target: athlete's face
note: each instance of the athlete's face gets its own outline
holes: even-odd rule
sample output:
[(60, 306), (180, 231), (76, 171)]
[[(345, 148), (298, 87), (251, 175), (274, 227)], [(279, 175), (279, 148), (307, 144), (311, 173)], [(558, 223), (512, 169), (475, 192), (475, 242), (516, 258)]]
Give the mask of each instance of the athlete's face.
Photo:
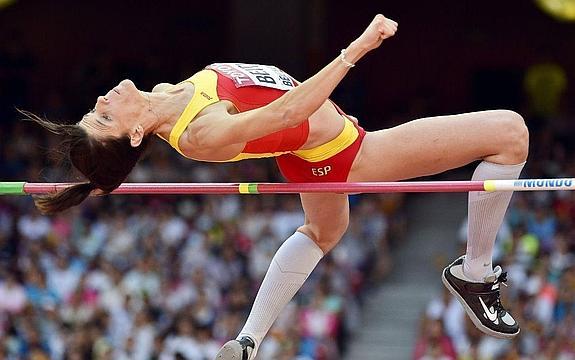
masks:
[(85, 128), (88, 134), (96, 138), (107, 138), (111, 137), (118, 138), (125, 136), (130, 136), (138, 125), (142, 110), (147, 105), (147, 100), (131, 80), (123, 80), (106, 94), (98, 97), (94, 109), (84, 116), (80, 122), (79, 125)]

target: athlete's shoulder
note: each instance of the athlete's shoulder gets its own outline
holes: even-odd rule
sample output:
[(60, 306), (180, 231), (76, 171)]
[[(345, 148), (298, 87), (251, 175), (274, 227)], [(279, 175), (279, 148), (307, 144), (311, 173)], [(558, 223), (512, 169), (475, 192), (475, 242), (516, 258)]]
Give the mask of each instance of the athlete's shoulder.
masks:
[(160, 83), (158, 84), (157, 84), (153, 87), (152, 92), (156, 93), (160, 92), (164, 92), (167, 91), (175, 86), (174, 84), (168, 83)]

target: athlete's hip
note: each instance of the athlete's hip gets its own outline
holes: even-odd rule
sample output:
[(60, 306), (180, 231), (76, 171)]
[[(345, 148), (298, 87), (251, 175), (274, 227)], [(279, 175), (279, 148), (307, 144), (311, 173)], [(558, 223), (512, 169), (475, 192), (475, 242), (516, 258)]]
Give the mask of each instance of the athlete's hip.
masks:
[(346, 125), (340, 136), (318, 148), (307, 150), (303, 152), (299, 151), (283, 155), (276, 158), (277, 163), (283, 176), (290, 182), (344, 182), (347, 180), (366, 133), (360, 126), (346, 119)]

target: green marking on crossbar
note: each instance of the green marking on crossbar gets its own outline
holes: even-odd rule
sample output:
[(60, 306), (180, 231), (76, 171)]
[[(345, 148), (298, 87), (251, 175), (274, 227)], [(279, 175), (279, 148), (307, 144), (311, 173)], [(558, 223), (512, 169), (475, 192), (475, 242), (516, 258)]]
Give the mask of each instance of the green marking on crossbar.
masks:
[(25, 186), (26, 182), (0, 182), (0, 195), (25, 195), (24, 188), (24, 184)]

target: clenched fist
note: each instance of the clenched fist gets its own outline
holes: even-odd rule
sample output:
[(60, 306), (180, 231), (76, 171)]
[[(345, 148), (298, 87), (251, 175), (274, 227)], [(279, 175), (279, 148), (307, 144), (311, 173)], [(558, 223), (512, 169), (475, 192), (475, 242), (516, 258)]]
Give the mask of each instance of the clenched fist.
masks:
[(380, 46), (383, 40), (393, 36), (396, 32), (398, 27), (398, 23), (378, 13), (362, 34), (357, 38), (356, 43), (368, 51), (372, 50)]

